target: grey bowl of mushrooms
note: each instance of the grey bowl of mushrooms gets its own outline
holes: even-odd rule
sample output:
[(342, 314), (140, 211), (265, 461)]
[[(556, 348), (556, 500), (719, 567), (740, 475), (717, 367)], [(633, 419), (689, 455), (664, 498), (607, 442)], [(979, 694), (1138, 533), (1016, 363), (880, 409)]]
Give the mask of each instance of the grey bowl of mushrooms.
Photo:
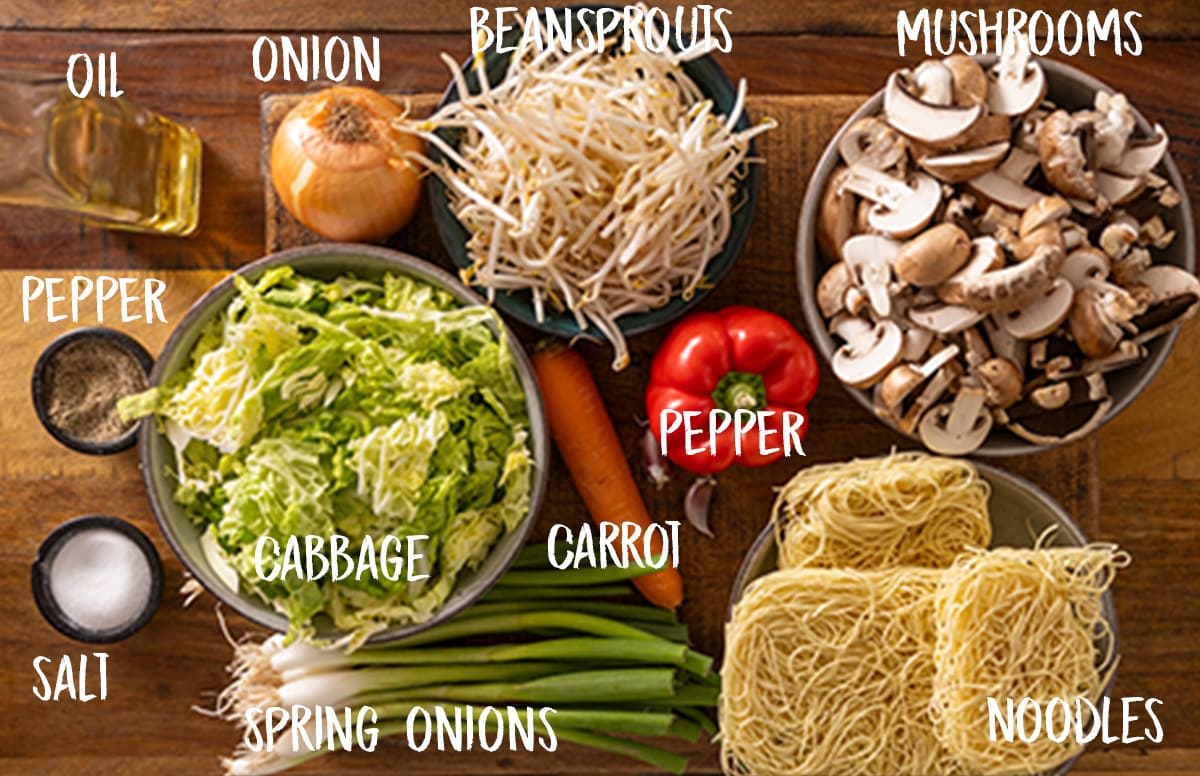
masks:
[(1117, 414), (1146, 387), (1166, 358), (1182, 323), (1200, 309), (1200, 283), (1195, 276), (1195, 236), (1186, 189), (1167, 151), (1168, 137), (1160, 125), (1149, 123), (1124, 97), (1074, 67), (1031, 57), (1023, 39), (1012, 37), (1001, 57), (932, 59), (889, 75), (886, 86), (846, 121), (817, 164), (804, 202), (797, 241), (798, 281), (808, 327), (836, 376), (859, 402), (884, 422), (940, 454), (1008, 455), (1030, 452), (1080, 439)]

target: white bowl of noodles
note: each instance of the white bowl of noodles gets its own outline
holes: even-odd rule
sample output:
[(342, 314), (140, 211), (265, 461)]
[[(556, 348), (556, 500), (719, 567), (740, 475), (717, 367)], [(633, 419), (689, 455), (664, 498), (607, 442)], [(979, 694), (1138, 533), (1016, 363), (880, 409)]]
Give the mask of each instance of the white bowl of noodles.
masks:
[[(808, 557), (803, 561), (811, 564), (809, 568), (792, 569), (780, 573), (780, 552), (775, 518), (763, 530), (746, 555), (732, 588), (726, 632), (726, 658), (722, 671), (725, 687), (721, 710), (725, 773), (748, 774), (764, 769), (764, 763), (738, 764), (738, 745), (733, 716), (725, 706), (747, 703), (745, 688), (751, 684), (729, 681), (730, 670), (770, 672), (778, 682), (779, 676), (788, 676), (796, 682), (817, 685), (828, 680), (803, 662), (800, 651), (789, 654), (785, 672), (778, 664), (767, 668), (736, 666), (745, 661), (745, 650), (739, 651), (749, 638), (734, 631), (744, 626), (745, 612), (738, 613), (738, 605), (745, 597), (747, 606), (754, 604), (753, 595), (763, 600), (763, 592), (770, 584), (769, 575), (778, 578), (789, 574), (845, 572), (842, 582), (849, 581), (852, 589), (858, 575), (870, 573), (825, 561), (836, 555), (836, 539), (822, 540), (818, 551), (824, 558)], [(1122, 564), (1124, 555), (1105, 545), (1089, 545), (1087, 537), (1066, 511), (1041, 489), (1021, 477), (991, 466), (975, 462), (956, 461), (954, 465), (974, 468), (980, 481), (985, 484), (986, 514), (991, 527), (986, 549), (1009, 553), (1008, 547), (1020, 550), (1103, 547), (1098, 553), (1110, 551), (1110, 558), (1121, 558), (1108, 571)], [(1106, 585), (1097, 600), (1096, 618), (1099, 626), (1092, 641), (1096, 672), (1103, 686), (1097, 698), (1109, 696), (1113, 685), (1118, 644), (1116, 615), (1111, 592)], [(819, 622), (829, 610), (837, 611), (843, 602), (837, 597), (845, 593), (845, 587), (832, 578), (829, 587), (812, 596), (813, 608), (805, 611), (804, 617)], [(808, 728), (799, 719), (800, 712), (788, 705), (784, 697), (772, 697), (769, 702), (776, 708), (791, 708), (787, 718), (788, 727), (799, 739)], [(1066, 774), (1082, 752), (1070, 752), (1054, 766), (1031, 769), (1029, 774)], [(927, 579), (945, 569), (920, 569), (909, 558), (910, 565), (893, 566), (890, 571), (908, 573), (915, 579)], [(841, 633), (825, 634), (835, 641), (844, 637), (847, 652), (853, 652), (852, 631), (862, 637), (861, 622), (854, 622)], [(839, 703), (813, 713), (826, 729), (835, 729), (839, 722), (829, 710), (847, 708)], [(793, 772), (807, 772), (820, 757), (787, 764), (801, 766)], [(988, 553), (968, 550), (962, 557), (988, 558)], [(888, 595), (906, 595), (900, 585), (886, 589)], [(878, 640), (887, 648), (896, 643), (890, 633), (887, 638)], [(875, 752), (884, 747), (879, 737), (868, 748)], [(813, 755), (812, 748), (800, 742), (797, 747), (807, 755)], [(879, 690), (858, 685), (852, 689), (865, 693)], [(899, 773), (898, 761), (893, 758), (884, 760)], [(778, 770), (787, 770), (784, 763), (775, 760), (771, 766)], [(837, 622), (829, 618), (822, 624), (827, 627)], [(827, 749), (828, 741), (812, 745)], [(867, 463), (882, 462), (888, 459), (867, 459)], [(963, 540), (970, 529), (963, 529), (959, 522)], [(765, 748), (762, 741), (754, 743), (756, 749)], [(772, 713), (771, 706), (763, 706), (766, 714)], [(787, 586), (775, 585), (774, 593)], [(817, 770), (826, 773), (827, 763)], [(781, 492), (781, 499), (786, 496), (786, 486)]]

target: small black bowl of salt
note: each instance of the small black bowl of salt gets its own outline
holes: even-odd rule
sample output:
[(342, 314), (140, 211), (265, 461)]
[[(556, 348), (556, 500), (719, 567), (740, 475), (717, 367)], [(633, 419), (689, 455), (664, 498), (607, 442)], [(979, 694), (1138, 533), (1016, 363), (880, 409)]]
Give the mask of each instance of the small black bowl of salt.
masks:
[(32, 378), (32, 398), (37, 416), (45, 428), (57, 441), (77, 451), (97, 455), (116, 453), (132, 447), (136, 441), (137, 423), (123, 423), (117, 411), (117, 402), (124, 397), (146, 390), (153, 359), (140, 343), (121, 332), (103, 327), (86, 327), (73, 330), (58, 337), (42, 352), (35, 365)]
[(32, 588), (35, 601), (44, 618), (61, 633), (78, 641), (90, 643), (109, 643), (124, 640), (142, 628), (158, 609), (162, 594), (163, 575), (159, 555), (144, 533), (128, 522), (110, 516), (90, 515), (73, 519), (61, 525), (49, 534), (40, 547), (32, 568)]

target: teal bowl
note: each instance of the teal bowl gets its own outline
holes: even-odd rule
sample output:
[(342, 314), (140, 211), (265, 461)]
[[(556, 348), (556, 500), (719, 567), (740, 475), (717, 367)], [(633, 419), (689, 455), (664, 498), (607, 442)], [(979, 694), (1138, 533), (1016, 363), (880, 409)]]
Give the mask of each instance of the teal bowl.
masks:
[[(759, 164), (745, 163), (739, 168), (729, 236), (720, 252), (708, 262), (705, 281), (687, 301), (675, 294), (666, 305), (647, 311), (625, 315), (617, 320), (618, 327), (625, 336), (640, 334), (664, 325), (679, 317), (703, 299), (728, 273), (745, 243), (756, 207), (759, 185)], [(502, 313), (533, 328), (566, 338), (604, 339), (594, 327), (581, 328), (570, 313), (546, 306), (543, 321), (538, 321), (529, 291), (497, 292), (494, 304)], [(429, 175), (428, 192), (437, 232), (454, 265), (461, 270), (472, 265), (466, 246), (471, 235), (450, 210), (446, 187), (437, 176)], [(715, 115), (729, 115), (736, 98), (736, 89), (721, 67), (710, 54), (682, 63), (682, 69), (713, 102)], [(499, 54), (493, 46), (484, 54), (484, 67), (489, 83), (495, 84), (504, 77), (510, 62), (509, 53)], [(472, 93), (479, 88), (479, 80), (470, 57), (461, 67), (467, 87)], [(618, 8), (604, 5), (578, 5), (553, 9), (562, 19), (585, 9)], [(460, 136), (458, 130), (439, 130), (438, 135), (451, 147), (457, 149)], [(457, 86), (452, 80), (438, 108), (460, 100)], [(429, 157), (438, 164), (448, 160), (440, 150), (429, 147)], [(740, 131), (751, 127), (749, 116), (744, 110), (736, 127)], [(502, 39), (506, 47), (516, 42), (520, 32), (514, 31)], [(756, 158), (756, 144), (751, 140), (748, 157)]]

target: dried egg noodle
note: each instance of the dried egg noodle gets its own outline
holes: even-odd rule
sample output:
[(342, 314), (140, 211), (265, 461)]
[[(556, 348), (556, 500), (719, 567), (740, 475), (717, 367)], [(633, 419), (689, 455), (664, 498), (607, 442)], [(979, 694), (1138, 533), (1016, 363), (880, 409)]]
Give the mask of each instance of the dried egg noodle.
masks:
[[(481, 87), (472, 95), (457, 65), (445, 56), (462, 99), (446, 106), (425, 122), (408, 122), (406, 126), (444, 154), (446, 163), (416, 158), (444, 181), (451, 210), (470, 235), (467, 250), (473, 265), (462, 273), (465, 281), (486, 287), (490, 301), (497, 292), (529, 289), (536, 318), (543, 321), (547, 303), (572, 314), (580, 328), (594, 327), (616, 347), (614, 368), (624, 368), (629, 354), (617, 320), (622, 316), (661, 307), (676, 295), (688, 300), (703, 283), (708, 262), (721, 251), (730, 233), (736, 186), (753, 137), (775, 126), (770, 120), (740, 132), (735, 128), (743, 112), (746, 85), (742, 82), (728, 116), (715, 116), (713, 105), (681, 67), (681, 61), (705, 51), (655, 54), (636, 44), (626, 53), (618, 45), (603, 57), (580, 45), (568, 54), (559, 40), (539, 52), (524, 35), (501, 82), (489, 85), (480, 56), (475, 69)], [(435, 133), (442, 129), (462, 130), (457, 150)]]
[[(937, 631), (933, 707), (940, 739), (970, 769), (991, 775), (1035, 773), (1056, 766), (1083, 750), (1072, 734), (1058, 744), (1043, 733), (1032, 743), (990, 739), (987, 700), (989, 696), (999, 700), (1032, 698), (1044, 704), (1055, 698), (1098, 700), (1116, 660), (1113, 635), (1103, 614), (1101, 597), (1111, 583), (1116, 569), (1127, 565), (1130, 557), (1113, 546), (1096, 544), (1085, 548), (1033, 549), (1001, 549), (965, 554), (944, 575), (935, 596)], [(1097, 661), (1096, 643), (1108, 646)], [(1024, 730), (1036, 729), (1031, 715)]]
[(988, 514), (990, 487), (969, 462), (914, 452), (804, 468), (782, 488), (774, 506), (773, 517), (782, 568), (802, 567), (876, 569), (908, 565), (935, 568), (947, 568), (964, 548), (989, 546), (992, 528)]
[(759, 578), (748, 587), (727, 625), (720, 711), (722, 758), (724, 773), (751, 776), (794, 776), (870, 774), (893, 776), (926, 776), (963, 773), (938, 742), (929, 708), (934, 676), (933, 657), (936, 636), (933, 619), (933, 599), (941, 571), (907, 568), (872, 572), (817, 569), (784, 569)]

